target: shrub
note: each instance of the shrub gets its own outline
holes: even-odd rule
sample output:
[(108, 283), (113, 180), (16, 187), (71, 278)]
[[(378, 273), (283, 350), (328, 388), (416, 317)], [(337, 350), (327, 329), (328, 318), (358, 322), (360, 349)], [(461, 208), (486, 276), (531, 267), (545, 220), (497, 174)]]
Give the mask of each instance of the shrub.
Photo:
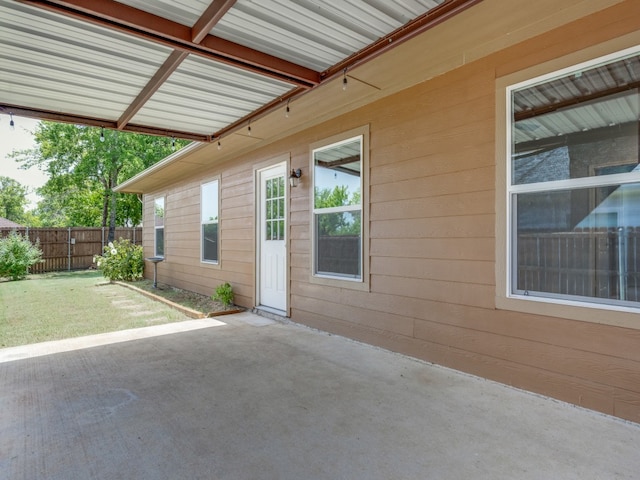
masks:
[(42, 253), (37, 240), (35, 245), (30, 242), (27, 238), (19, 234), (14, 230), (7, 237), (0, 239), (0, 277), (7, 277), (13, 280), (19, 280), (25, 278), (28, 273), (28, 268), (35, 264), (42, 262)]
[(234, 294), (231, 285), (227, 282), (216, 287), (215, 292), (212, 296), (213, 300), (221, 302), (226, 309), (233, 304)]
[(111, 242), (105, 247), (103, 256), (95, 255), (94, 260), (98, 269), (103, 272), (104, 277), (112, 281), (120, 280), (123, 281), (131, 281), (140, 279), (143, 275), (144, 268), (143, 247), (133, 244), (127, 239), (120, 239), (119, 241)]

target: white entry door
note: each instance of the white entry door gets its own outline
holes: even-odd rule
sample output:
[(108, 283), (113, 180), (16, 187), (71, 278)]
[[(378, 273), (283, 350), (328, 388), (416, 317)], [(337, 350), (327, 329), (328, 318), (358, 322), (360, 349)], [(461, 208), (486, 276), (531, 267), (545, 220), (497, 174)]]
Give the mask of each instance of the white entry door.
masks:
[(259, 197), (260, 201), (258, 247), (259, 284), (258, 289), (259, 305), (279, 310), (286, 311), (287, 293), (287, 272), (286, 235), (287, 230), (286, 219), (286, 202), (287, 194), (286, 171), (286, 164), (279, 164), (258, 172)]

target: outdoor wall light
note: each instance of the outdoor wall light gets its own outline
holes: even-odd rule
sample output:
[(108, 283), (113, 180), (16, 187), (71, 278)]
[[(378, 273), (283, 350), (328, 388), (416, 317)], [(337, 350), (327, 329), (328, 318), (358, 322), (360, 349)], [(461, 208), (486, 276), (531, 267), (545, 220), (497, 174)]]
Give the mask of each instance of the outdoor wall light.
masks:
[(99, 137), (100, 142), (104, 142), (105, 141), (104, 128), (103, 126), (101, 129), (100, 139)]
[(302, 175), (301, 169), (292, 169), (289, 178), (289, 182), (291, 187), (297, 187), (298, 183), (299, 180)]
[(9, 125), (11, 130), (14, 130), (15, 128), (15, 123), (13, 119), (13, 115), (10, 111), (10, 120)]

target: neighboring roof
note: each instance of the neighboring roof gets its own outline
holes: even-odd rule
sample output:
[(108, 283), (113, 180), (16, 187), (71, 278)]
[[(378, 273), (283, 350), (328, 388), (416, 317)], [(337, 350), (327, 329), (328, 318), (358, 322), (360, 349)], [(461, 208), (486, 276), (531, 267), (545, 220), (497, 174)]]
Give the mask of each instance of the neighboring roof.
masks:
[(24, 226), (5, 218), (0, 217), (0, 228), (19, 228)]
[(248, 123), (265, 111), (284, 103), (360, 64), (386, 49), (482, 0), (410, 0), (382, 2), (378, 0), (300, 1), (266, 0), (258, 2), (251, 0), (99, 0), (0, 0), (0, 112), (4, 113), (205, 141), (222, 136)]

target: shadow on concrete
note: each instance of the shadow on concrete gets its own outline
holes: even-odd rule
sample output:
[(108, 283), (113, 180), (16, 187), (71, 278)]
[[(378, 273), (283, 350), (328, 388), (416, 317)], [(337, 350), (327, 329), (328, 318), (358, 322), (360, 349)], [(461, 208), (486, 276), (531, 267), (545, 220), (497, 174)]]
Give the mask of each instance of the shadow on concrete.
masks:
[(51, 479), (333, 479), (594, 479), (637, 478), (640, 467), (640, 426), (451, 371), (359, 343), (295, 325), (266, 321), (249, 313), (226, 316), (222, 325), (92, 346), (90, 341), (80, 348), (10, 361), (11, 349), (3, 350), (0, 431), (0, 478)]

